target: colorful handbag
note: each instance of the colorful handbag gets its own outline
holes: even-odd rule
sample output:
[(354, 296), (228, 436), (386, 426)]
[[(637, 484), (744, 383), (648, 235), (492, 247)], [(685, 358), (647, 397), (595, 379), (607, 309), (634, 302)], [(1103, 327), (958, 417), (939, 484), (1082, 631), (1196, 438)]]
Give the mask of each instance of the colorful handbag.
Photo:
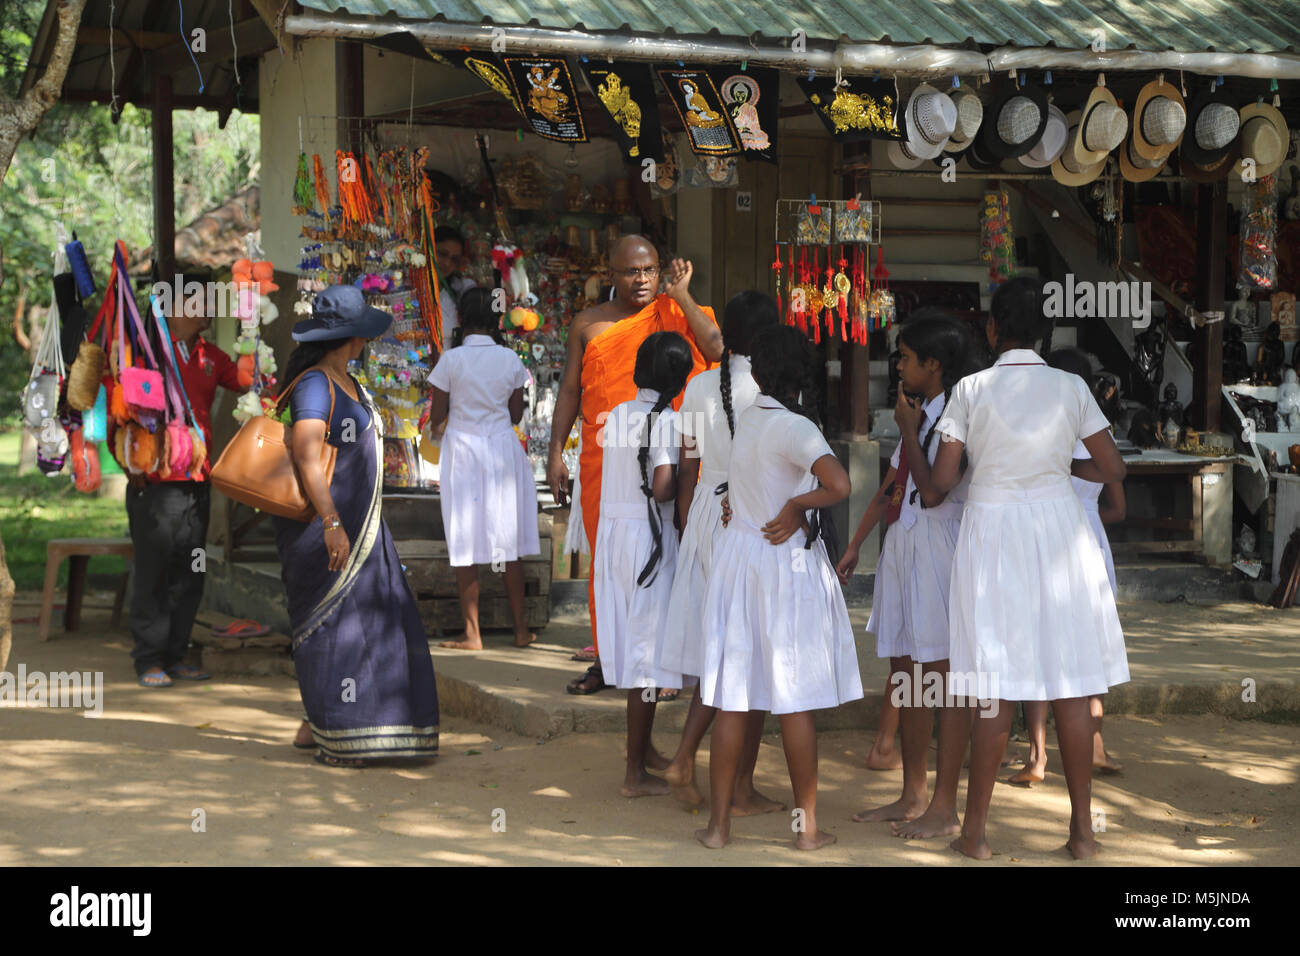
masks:
[[(110, 274), (109, 285), (94, 321), (80, 345), (68, 375), (67, 401), (72, 408), (82, 411), (90, 409), (97, 400), (100, 384), (109, 366), (106, 350), (109, 340), (110, 317), (116, 285), (116, 269)], [(95, 337), (103, 325), (102, 342), (96, 342)]]
[(150, 475), (158, 473), (162, 466), (163, 443), (165, 439), (165, 432), (151, 432), (147, 427), (135, 422), (129, 422), (121, 431), (125, 433), (125, 446), (126, 464), (131, 474)]
[(155, 318), (159, 325), (165, 356), (168, 362), (167, 393), (172, 405), (172, 415), (167, 424), (167, 461), (163, 477), (180, 475), (199, 480), (206, 458), (206, 450), (201, 431), (193, 424), (195, 417), (184, 388), (184, 383), (176, 360), (169, 329), (165, 317), (160, 312), (155, 312)]
[(101, 471), (97, 447), (93, 442), (86, 440), (85, 428), (72, 432), (70, 439), (70, 450), (75, 486), (78, 491), (88, 493), (97, 490), (101, 483)]
[(138, 313), (134, 298), (125, 287), (127, 283), (123, 280), (118, 282), (119, 316), (124, 316), (119, 323), (119, 336), (128, 317), (132, 322), (145, 355), (148, 366), (144, 368), (129, 365), (121, 368), (120, 381), (124, 401), (130, 415), (139, 422), (152, 430), (164, 417), (166, 398), (164, 381), (151, 347), (148, 333)]
[(107, 393), (104, 385), (100, 383), (96, 398), (92, 407), (83, 414), (83, 429), (86, 442), (91, 443), (97, 443), (103, 441), (107, 438)]

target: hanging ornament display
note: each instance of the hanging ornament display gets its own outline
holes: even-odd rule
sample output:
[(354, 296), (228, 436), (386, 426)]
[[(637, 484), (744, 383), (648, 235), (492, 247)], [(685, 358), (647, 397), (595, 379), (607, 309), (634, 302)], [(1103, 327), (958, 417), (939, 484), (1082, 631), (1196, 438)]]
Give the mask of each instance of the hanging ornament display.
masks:
[(1015, 257), (1014, 236), (1011, 228), (1008, 191), (1004, 189), (985, 192), (980, 217), (980, 260), (988, 263), (990, 277), (993, 283), (1000, 283), (1015, 274)]
[(1253, 183), (1246, 184), (1240, 229), (1240, 265), (1237, 283), (1239, 289), (1252, 289), (1271, 290), (1276, 288), (1278, 271), (1276, 242), (1277, 238), (1277, 177), (1273, 175), (1260, 177)]

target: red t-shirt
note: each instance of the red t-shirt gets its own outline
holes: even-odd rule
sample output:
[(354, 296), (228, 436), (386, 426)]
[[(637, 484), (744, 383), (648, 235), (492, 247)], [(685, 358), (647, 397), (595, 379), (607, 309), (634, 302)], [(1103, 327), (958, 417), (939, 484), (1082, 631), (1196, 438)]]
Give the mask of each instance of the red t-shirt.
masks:
[[(210, 414), (216, 391), (219, 386), (234, 391), (244, 391), (245, 387), (239, 383), (237, 365), (226, 353), (200, 337), (195, 347), (189, 349), (188, 361), (182, 343), (173, 340), (173, 348), (186, 395), (193, 410), (195, 422), (202, 431), (208, 452), (199, 480), (208, 480), (213, 460)], [(162, 481), (192, 481), (181, 474)]]

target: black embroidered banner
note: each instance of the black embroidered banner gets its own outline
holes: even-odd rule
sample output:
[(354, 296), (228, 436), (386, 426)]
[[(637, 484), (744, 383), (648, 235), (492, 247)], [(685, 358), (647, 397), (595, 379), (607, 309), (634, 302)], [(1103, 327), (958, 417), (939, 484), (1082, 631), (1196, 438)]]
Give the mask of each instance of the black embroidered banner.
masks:
[(838, 87), (833, 76), (809, 78), (797, 77), (798, 83), (833, 138), (840, 142), (851, 142), (869, 139), (900, 140), (905, 138), (900, 117), (894, 80), (846, 77)]
[(588, 62), (580, 65), (594, 94), (611, 117), (620, 146), (628, 159), (637, 162), (647, 156), (661, 163), (664, 159), (657, 98), (652, 74), (647, 64), (622, 62), (596, 64)]
[(442, 50), (426, 47), (425, 51), (434, 61), (442, 64), (464, 68), (476, 76), (487, 86), (508, 100), (517, 112), (521, 112), (517, 97), (506, 72), (499, 58), (493, 53), (486, 51), (467, 51), (443, 49)]
[(588, 140), (578, 101), (577, 91), (566, 60), (556, 57), (507, 57), (502, 59), (514, 88), (517, 100), (533, 131), (546, 139), (574, 143)]
[(719, 91), (723, 105), (730, 117), (743, 147), (743, 155), (748, 159), (760, 159), (775, 163), (779, 117), (779, 96), (780, 74), (778, 70), (763, 68), (748, 68), (742, 71), (735, 69), (712, 70), (711, 75)]
[(694, 152), (701, 155), (739, 155), (742, 151), (742, 145), (729, 114), (722, 104), (721, 96), (713, 80), (706, 70), (687, 68), (680, 69), (658, 68), (657, 74), (685, 127), (689, 144)]

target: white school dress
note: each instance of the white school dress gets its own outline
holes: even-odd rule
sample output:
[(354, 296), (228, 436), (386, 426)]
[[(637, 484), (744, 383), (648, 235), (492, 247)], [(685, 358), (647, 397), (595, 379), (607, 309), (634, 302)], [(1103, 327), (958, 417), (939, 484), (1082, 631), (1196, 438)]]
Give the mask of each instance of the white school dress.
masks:
[[(638, 455), (650, 413), (659, 395), (655, 390), (639, 389), (636, 398), (614, 407), (604, 423), (600, 435), (603, 449), (600, 512), (591, 570), (596, 607), (596, 630), (600, 639), (600, 661), (605, 682), (619, 688), (653, 687), (681, 688), (681, 674), (662, 671), (655, 666), (656, 643), (662, 633), (673, 584), (678, 542), (673, 523), (673, 501), (651, 504), (660, 516), (662, 553), (652, 580), (644, 587), (637, 582), (652, 552), (654, 543)], [(652, 484), (654, 468), (667, 464), (676, 465), (681, 451), (677, 413), (669, 406), (656, 417), (650, 436), (645, 481)]]
[[(656, 661), (661, 668), (688, 676), (692, 684), (701, 672), (703, 657), (703, 610), (714, 544), (722, 531), (720, 486), (727, 481), (732, 438), (722, 401), (720, 368), (699, 373), (687, 386), (679, 412), (682, 434), (693, 438), (700, 461), (699, 475), (679, 547), (675, 577), (666, 626), (658, 648)], [(729, 362), (731, 403), (734, 419), (752, 405), (760, 391), (752, 376), (749, 356), (731, 355)]]
[[(866, 629), (876, 637), (878, 658), (909, 657), (921, 664), (947, 659), (949, 653), (949, 590), (954, 554), (961, 521), (967, 482), (965, 477), (936, 508), (923, 508), (913, 478), (909, 475), (898, 520), (888, 527), (875, 575), (872, 610)], [(933, 423), (941, 419), (946, 400), (942, 392), (925, 405), (919, 429), (922, 442)], [(933, 465), (941, 441), (936, 427), (926, 456)], [(899, 468), (903, 446), (901, 440), (890, 461), (893, 468)]]
[[(1071, 476), (1072, 485), (1084, 509), (1088, 521), (1103, 555), (1112, 595), (1117, 600), (1118, 594), (1113, 558), (1107, 535), (1099, 515), (1099, 497), (1105, 485)], [(1073, 454), (1074, 459), (1091, 460), (1091, 456), (1081, 441), (1076, 444)]]
[(789, 499), (817, 487), (810, 466), (832, 451), (814, 423), (761, 393), (751, 407), (738, 417), (728, 474), (731, 519), (715, 545), (704, 608), (704, 656), (700, 684), (702, 702), (726, 711), (762, 710), (782, 714), (829, 708), (863, 697), (852, 628), (839, 584), (820, 535), (809, 550), (802, 530), (780, 545), (772, 545), (762, 536), (761, 527), (777, 516)]
[(1052, 700), (1100, 694), (1130, 678), (1115, 601), (1108, 596), (1105, 564), (1071, 482), (1070, 469), (1076, 441), (1108, 428), (1108, 423), (1080, 376), (1050, 368), (1031, 350), (1009, 350), (989, 369), (965, 377), (956, 386), (937, 430), (964, 444), (969, 457), (970, 482), (954, 559), (950, 591), (950, 671), (969, 686), (952, 685), (953, 693), (1010, 700)]
[(537, 512), (537, 492), (532, 470), (510, 420), (507, 402), (513, 391), (529, 383), (529, 373), (513, 350), (497, 345), (489, 335), (469, 334), (462, 345), (444, 352), (427, 380), (449, 394), (449, 419), (441, 446), (440, 475), (440, 500), (450, 563), (454, 567), (518, 560), (522, 556), (540, 553)]

